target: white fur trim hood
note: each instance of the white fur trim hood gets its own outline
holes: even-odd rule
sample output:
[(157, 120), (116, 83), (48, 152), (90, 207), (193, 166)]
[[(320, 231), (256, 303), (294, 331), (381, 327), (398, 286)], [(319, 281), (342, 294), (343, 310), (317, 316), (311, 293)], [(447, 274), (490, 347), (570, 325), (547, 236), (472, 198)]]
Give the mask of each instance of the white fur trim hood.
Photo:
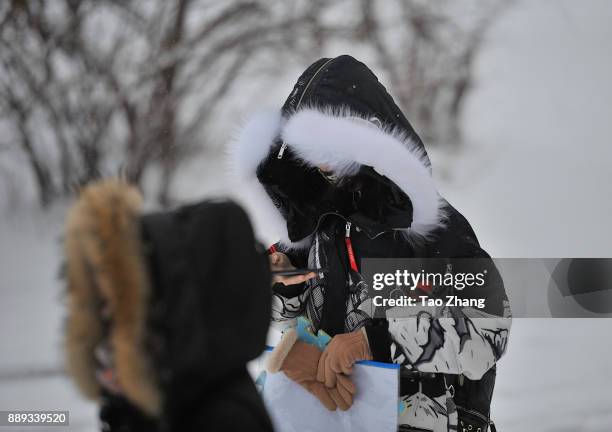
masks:
[(326, 166), (339, 177), (354, 175), (361, 165), (371, 166), (380, 174), (390, 179), (408, 195), (413, 205), (413, 221), (410, 228), (402, 230), (410, 241), (427, 238), (433, 230), (443, 225), (445, 216), (443, 199), (439, 196), (432, 177), (429, 162), (424, 150), (400, 130), (378, 125), (346, 109), (340, 110), (305, 108), (284, 119), (278, 111), (259, 113), (248, 120), (232, 141), (229, 150), (230, 171), (235, 180), (239, 199), (247, 209), (260, 239), (269, 245), (279, 241), (290, 247), (300, 248), (309, 244), (308, 238), (296, 243), (289, 241), (285, 221), (257, 179), (256, 168), (268, 155), (278, 135), (304, 163), (314, 166)]

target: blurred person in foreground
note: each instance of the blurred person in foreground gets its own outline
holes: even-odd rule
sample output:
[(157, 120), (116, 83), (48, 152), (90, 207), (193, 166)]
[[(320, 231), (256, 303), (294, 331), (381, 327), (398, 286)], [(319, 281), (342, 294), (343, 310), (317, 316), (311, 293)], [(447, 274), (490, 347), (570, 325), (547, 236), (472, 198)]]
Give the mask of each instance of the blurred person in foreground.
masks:
[[(119, 181), (108, 180), (85, 187), (68, 215), (65, 238), (68, 315), (66, 331), (67, 370), (85, 395), (100, 402), (102, 431), (272, 431), (271, 423), (246, 367), (248, 361), (257, 357), (264, 349), (270, 314), (270, 271), (265, 251), (256, 243), (247, 216), (237, 205), (227, 201), (207, 201), (166, 212), (142, 214), (140, 195), (135, 188)], [(249, 284), (244, 284), (243, 273), (249, 273)]]
[[(394, 309), (386, 310), (386, 318), (373, 318), (373, 307), (360, 268), (360, 258), (489, 258), (466, 219), (439, 194), (432, 179), (430, 163), (422, 141), (376, 76), (362, 63), (349, 56), (319, 59), (302, 74), (281, 110), (257, 114), (246, 123), (230, 149), (233, 171), (257, 227), (281, 240), (270, 248), (273, 269), (308, 268), (327, 268), (329, 272), (306, 275), (300, 279), (277, 279), (273, 289), (273, 321), (285, 331), (268, 364), (271, 372), (281, 371), (316, 397), (329, 410), (349, 410), (355, 397), (369, 389), (359, 389), (351, 379), (353, 364), (363, 359), (400, 364), (399, 430), (407, 431), (488, 430), (490, 423), (490, 406), (495, 378), (495, 364), (505, 352), (511, 317), (501, 278), (492, 262), (486, 309), (443, 308), (409, 317), (394, 317)], [(297, 317), (306, 318), (313, 333), (330, 335), (331, 340), (323, 352), (296, 337)]]

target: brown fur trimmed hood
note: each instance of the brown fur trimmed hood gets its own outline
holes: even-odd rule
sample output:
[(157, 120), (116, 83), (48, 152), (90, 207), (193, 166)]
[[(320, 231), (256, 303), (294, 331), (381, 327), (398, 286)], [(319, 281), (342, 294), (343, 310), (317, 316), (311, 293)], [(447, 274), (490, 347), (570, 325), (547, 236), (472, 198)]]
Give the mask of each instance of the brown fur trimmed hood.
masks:
[(127, 398), (151, 416), (160, 413), (161, 397), (152, 370), (151, 360), (145, 349), (145, 327), (150, 287), (140, 239), (140, 228), (141, 196), (135, 188), (119, 180), (104, 180), (85, 187), (67, 216), (65, 240), (68, 310), (65, 346), (68, 371), (84, 395), (92, 399), (97, 399), (101, 390), (95, 378), (96, 366), (94, 350), (104, 339), (102, 312), (103, 305), (110, 313), (110, 327), (107, 340), (113, 353), (118, 382)]

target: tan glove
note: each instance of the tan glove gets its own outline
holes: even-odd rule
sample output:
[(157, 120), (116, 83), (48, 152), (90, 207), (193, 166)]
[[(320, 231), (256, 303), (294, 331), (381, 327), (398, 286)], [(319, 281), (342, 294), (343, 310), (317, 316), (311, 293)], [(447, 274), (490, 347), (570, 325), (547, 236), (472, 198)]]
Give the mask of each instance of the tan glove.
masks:
[(362, 330), (352, 332), (343, 334), (339, 334), (333, 337), (320, 358), (317, 370), (317, 381), (324, 382), (327, 388), (342, 387), (354, 396), (356, 390), (354, 384), (348, 380), (346, 375), (351, 375), (354, 362), (362, 360), (371, 360), (372, 357), (365, 332)]
[(330, 411), (335, 411), (338, 407), (342, 410), (347, 410), (352, 404), (352, 396), (349, 401), (345, 400), (346, 391), (342, 390), (342, 394), (337, 388), (328, 388), (322, 383), (317, 381), (316, 376), (321, 352), (316, 346), (302, 342), (297, 339), (297, 332), (293, 329), (286, 333), (271, 355), (268, 361), (268, 371), (272, 373), (280, 371), (284, 372), (286, 376), (303, 387), (312, 394)]

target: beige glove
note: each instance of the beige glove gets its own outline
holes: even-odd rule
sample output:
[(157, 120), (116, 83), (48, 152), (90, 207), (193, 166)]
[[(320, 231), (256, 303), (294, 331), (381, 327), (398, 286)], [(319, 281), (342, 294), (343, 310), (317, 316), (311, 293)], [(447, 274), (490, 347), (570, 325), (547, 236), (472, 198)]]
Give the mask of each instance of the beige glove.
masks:
[(267, 370), (272, 373), (280, 371), (284, 372), (286, 376), (303, 387), (312, 394), (330, 411), (335, 411), (337, 407), (343, 410), (347, 410), (352, 404), (352, 396), (348, 399), (347, 392), (344, 388), (340, 391), (337, 387), (329, 388), (316, 379), (319, 360), (321, 356), (321, 352), (316, 346), (302, 342), (297, 339), (297, 332), (293, 329), (284, 334), (283, 338), (271, 355), (268, 361)]
[(350, 384), (347, 383), (347, 375), (352, 374), (352, 367), (355, 362), (362, 360), (371, 360), (372, 357), (365, 332), (362, 330), (352, 332), (343, 334), (339, 334), (333, 337), (320, 358), (317, 370), (317, 381), (324, 382), (327, 388), (342, 387), (353, 395), (355, 394), (355, 385), (349, 380)]

